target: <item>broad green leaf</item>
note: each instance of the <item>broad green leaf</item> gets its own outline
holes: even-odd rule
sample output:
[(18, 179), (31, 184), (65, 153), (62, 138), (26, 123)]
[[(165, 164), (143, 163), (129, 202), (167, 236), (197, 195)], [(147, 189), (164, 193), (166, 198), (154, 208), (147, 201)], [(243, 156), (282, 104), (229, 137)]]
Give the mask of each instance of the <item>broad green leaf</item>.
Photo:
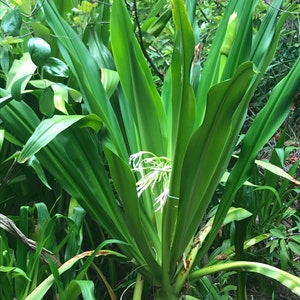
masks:
[[(157, 18), (155, 18), (149, 19), (149, 15), (147, 19), (143, 24), (142, 29), (144, 31), (148, 31), (146, 32), (154, 37), (157, 37), (162, 31), (166, 26), (170, 19), (172, 15), (172, 11), (170, 7), (169, 9), (164, 10), (164, 12)], [(159, 3), (160, 2), (156, 3), (159, 4)]]
[[(143, 212), (141, 200), (137, 196), (135, 179), (129, 165), (127, 164), (112, 152), (108, 150), (104, 150), (108, 161), (111, 174), (117, 191), (123, 202), (125, 217), (127, 221), (129, 231), (134, 238), (137, 245), (143, 255), (143, 257), (146, 261), (146, 265), (151, 268), (151, 270), (158, 280), (160, 275), (159, 270), (159, 266), (155, 258), (156, 255), (158, 260), (160, 257), (159, 253), (160, 253), (158, 238), (153, 229), (149, 220), (147, 222), (147, 216)], [(155, 251), (151, 248), (154, 247)]]
[(14, 145), (18, 145), (16, 146), (21, 147), (24, 145), (20, 142), (21, 141), (17, 139), (7, 131), (5, 131), (5, 139)]
[[(0, 45), (3, 47), (0, 47), (0, 65), (2, 69), (2, 72), (7, 76), (9, 69), (10, 65), (9, 58), (9, 46), (5, 45), (2, 44), (3, 40), (2, 41), (1, 43), (0, 41)], [(1, 90), (3, 89), (0, 89), (0, 95), (2, 95)]]
[[(233, 10), (237, 12), (237, 23), (236, 34), (226, 62), (225, 68), (222, 74), (222, 80), (224, 80), (232, 77), (239, 65), (245, 62), (250, 60), (250, 56), (252, 40), (252, 17), (254, 13), (255, 8), (259, 0), (253, 0), (251, 1), (238, 1), (236, 8)], [(226, 34), (225, 35), (224, 40), (227, 39)], [(220, 51), (222, 51), (222, 45)]]
[(41, 95), (39, 99), (39, 108), (42, 114), (48, 117), (52, 117), (54, 113), (55, 109), (54, 102), (54, 95), (53, 90), (49, 87), (48, 87), (43, 90)]
[[(172, 118), (171, 139), (171, 153), (169, 153), (173, 160), (173, 166), (174, 174), (181, 169), (183, 157), (185, 151), (194, 126), (195, 114), (195, 97), (190, 82), (190, 67), (193, 57), (195, 43), (192, 28), (189, 22), (186, 10), (183, 1), (178, 0), (173, 2), (173, 18), (176, 26), (174, 47), (174, 51), (172, 56), (171, 67), (172, 97), (172, 112), (169, 112)], [(179, 182), (175, 179), (175, 184)]]
[(279, 242), (279, 246), (280, 264), (280, 268), (283, 270), (287, 271), (289, 258), (289, 255), (286, 242), (284, 239), (281, 239)]
[[(45, 203), (43, 202), (39, 202), (34, 204), (35, 210), (36, 208), (37, 216), (38, 216), (37, 219), (39, 227), (42, 230), (44, 230), (48, 224), (49, 220), (51, 219), (49, 211)], [(53, 236), (52, 238), (54, 238)]]
[(100, 119), (95, 115), (81, 116), (77, 115), (69, 116), (61, 116), (57, 115), (50, 119), (43, 120), (36, 129), (34, 134), (30, 138), (27, 142), (19, 157), (18, 161), (23, 162), (25, 161), (44, 147), (56, 137), (60, 133), (69, 127), (76, 123), (78, 123), (77, 125), (81, 127), (92, 127), (96, 132), (100, 129), (102, 124)]
[(229, 209), (228, 214), (227, 214), (225, 219), (224, 220), (224, 225), (228, 224), (234, 221), (238, 221), (243, 220), (253, 215), (252, 213), (244, 209), (240, 208), (235, 208), (233, 207)]
[(292, 235), (291, 238), (292, 240), (300, 244), (300, 236), (298, 235)]
[(5, 124), (9, 124), (9, 133), (10, 133), (18, 137), (14, 139), (16, 140), (12, 140), (12, 135), (9, 135), (10, 141), (15, 141), (22, 142), (24, 146), (26, 141), (31, 135), (37, 125), (39, 124), (40, 120), (29, 106), (24, 103), (23, 101), (19, 102), (13, 100), (11, 101), (0, 109), (0, 115), (1, 119)]
[[(230, 174), (231, 173), (226, 171), (223, 175), (221, 179), (220, 178), (220, 183), (224, 183), (222, 184), (226, 183), (230, 175)], [(248, 181), (246, 181), (245, 180), (244, 185), (255, 187), (258, 187), (258, 185), (256, 185)]]
[(6, 85), (6, 90), (10, 92), (14, 83), (21, 78), (26, 78), (24, 77), (28, 75), (28, 76), (27, 80), (24, 80), (21, 89), (22, 90), (24, 89), (26, 85), (29, 80), (31, 75), (33, 75), (36, 69), (36, 65), (33, 64), (30, 58), (30, 57), (29, 53), (24, 53), (20, 60), (14, 60), (14, 61), (11, 67), (7, 76)]
[(49, 28), (42, 24), (42, 23), (35, 20), (32, 20), (30, 24), (34, 33), (34, 34), (35, 37), (39, 37), (43, 39), (48, 42), (50, 42), (50, 33), (51, 33)]
[(74, 298), (80, 296), (78, 295), (82, 295), (82, 298), (85, 300), (92, 300), (97, 298), (95, 298), (94, 289), (94, 285), (93, 281), (89, 280), (72, 280), (68, 286), (66, 292), (66, 297), (69, 298)]
[(166, 149), (166, 140), (167, 136), (166, 127), (166, 117), (162, 102), (156, 89), (149, 67), (148, 67), (133, 30), (133, 26), (126, 8), (125, 3), (121, 0), (117, 0), (113, 2), (111, 18), (111, 36), (113, 53), (122, 88), (127, 100), (133, 117), (140, 141), (142, 151), (149, 151), (159, 156), (165, 155)]
[(115, 66), (113, 58), (111, 53), (105, 45), (103, 39), (102, 40), (100, 34), (103, 30), (103, 26), (99, 28), (95, 27), (91, 28), (87, 28), (88, 34), (88, 43), (89, 51), (96, 62), (99, 68), (100, 69), (104, 68), (107, 69), (114, 70)]
[(248, 62), (240, 66), (233, 78), (213, 86), (209, 91), (207, 111), (203, 122), (199, 129), (196, 130), (190, 141), (185, 157), (182, 173), (180, 187), (180, 196), (178, 210), (178, 217), (176, 233), (174, 245), (178, 250), (176, 259), (179, 259), (180, 252), (185, 250), (178, 245), (187, 244), (195, 233), (218, 184), (224, 173), (231, 156), (232, 150), (235, 145), (237, 137), (231, 136), (232, 124), (232, 119), (243, 97), (254, 74), (252, 63)]
[(106, 69), (101, 69), (101, 79), (104, 89), (105, 89), (108, 96), (110, 98), (111, 96), (115, 91), (119, 83), (119, 77), (117, 72), (112, 70)]
[(65, 298), (65, 289), (63, 285), (62, 279), (61, 279), (59, 274), (57, 265), (55, 265), (50, 259), (48, 262), (50, 270), (54, 278), (55, 284), (56, 290), (57, 288), (57, 293), (60, 297)]
[(276, 32), (276, 20), (280, 11), (280, 8), (283, 2), (282, 0), (273, 1), (272, 6), (267, 12), (257, 33), (254, 35), (252, 44), (250, 57), (256, 65), (258, 67), (262, 65), (265, 60), (265, 58), (268, 54), (268, 50), (273, 41), (274, 36)]
[(230, 15), (235, 11), (238, 0), (229, 1), (229, 2), (222, 18), (220, 22), (212, 44), (210, 52), (205, 62), (201, 75), (201, 79), (197, 90), (196, 101), (197, 105), (196, 116), (196, 121), (195, 128), (199, 127), (203, 120), (206, 108), (207, 96), (208, 91), (212, 85), (213, 85), (217, 82), (219, 71), (219, 58), (220, 54), (219, 51), (225, 36), (227, 26)]
[(10, 0), (11, 3), (19, 7), (21, 11), (25, 14), (29, 16), (31, 13), (31, 7), (32, 1), (24, 0)]
[(243, 139), (241, 151), (237, 162), (231, 172), (226, 185), (216, 216), (213, 230), (211, 231), (211, 235), (207, 244), (200, 252), (204, 254), (207, 249), (206, 248), (213, 242), (214, 236), (218, 231), (227, 212), (238, 190), (244, 182), (248, 179), (256, 157), (259, 151), (268, 141), (276, 131), (289, 113), (292, 102), (293, 96), (297, 91), (300, 85), (300, 57), (294, 65), (287, 76), (274, 88), (266, 105), (257, 115), (250, 128)]
[(33, 86), (39, 89), (46, 89), (46, 88), (51, 86), (52, 85), (56, 84), (55, 82), (45, 79), (40, 79), (38, 80), (30, 80), (29, 84), (30, 83)]
[(283, 232), (279, 229), (277, 228), (273, 228), (275, 229), (270, 229), (271, 234), (276, 237), (281, 239), (285, 239), (287, 237), (285, 232)]
[(82, 102), (82, 96), (80, 92), (80, 91), (67, 87), (69, 94), (73, 101), (78, 103)]
[[(108, 131), (108, 135), (104, 142), (114, 151), (120, 154), (124, 159), (128, 158), (126, 147), (117, 119), (103, 87), (101, 83), (100, 74), (97, 64), (83, 43), (79, 36), (59, 14), (52, 0), (47, 0), (43, 5), (43, 10), (47, 19), (48, 24), (55, 34), (57, 36), (64, 37), (66, 38), (60, 38), (59, 44), (59, 48), (64, 60), (76, 78), (85, 104), (89, 112), (96, 114), (102, 119)], [(64, 6), (60, 2), (58, 6)]]
[(21, 95), (23, 90), (25, 89), (26, 85), (30, 79), (32, 75), (25, 75), (14, 82), (11, 89), (11, 94), (14, 99), (18, 101), (22, 100), (22, 99)]
[(169, 196), (164, 208), (163, 219), (163, 230), (162, 234), (163, 244), (163, 249), (164, 275), (170, 274), (170, 248), (174, 237), (174, 233), (177, 215), (177, 209), (180, 186), (181, 171), (184, 157), (188, 143), (190, 139), (194, 125), (196, 110), (195, 96), (190, 81), (190, 68), (193, 57), (195, 43), (192, 28), (189, 21), (184, 1), (178, 0), (174, 0), (172, 4), (173, 19), (175, 24), (175, 34), (174, 49), (172, 57), (170, 74), (171, 78), (171, 108), (168, 112), (169, 122), (168, 120), (170, 141), (167, 156), (171, 158), (172, 162), (172, 173), (170, 181)]
[(69, 75), (69, 70), (66, 64), (62, 61), (61, 60), (54, 57), (50, 57), (43, 66), (43, 69), (48, 73), (53, 76), (60, 77), (66, 77), (66, 79)]
[(65, 105), (68, 101), (68, 92), (67, 88), (63, 85), (59, 84), (55, 84), (51, 86), (51, 87), (54, 93), (53, 97), (53, 101), (55, 108), (65, 114), (68, 114), (68, 112)]
[[(95, 134), (86, 128), (79, 129), (70, 127), (59, 135), (50, 143), (39, 151), (36, 155), (44, 168), (55, 177), (61, 186), (81, 204), (90, 216), (100, 224), (109, 235), (126, 242), (128, 244), (119, 246), (130, 257), (137, 257), (140, 255), (127, 245), (132, 243), (132, 237), (129, 235), (120, 207), (115, 199), (111, 184), (107, 176), (107, 171), (99, 154), (99, 146), (95, 141)], [(12, 101), (5, 106), (0, 111), (0, 115), (1, 119), (5, 125), (9, 124), (10, 132), (11, 130), (24, 145), (40, 122), (34, 112), (28, 105), (23, 102)]]
[[(64, 260), (67, 260), (79, 253), (82, 242), (83, 237), (81, 232), (85, 214), (86, 214), (85, 210), (77, 204), (77, 206), (73, 207), (72, 213), (69, 217), (73, 224), (72, 229), (71, 231), (70, 229), (70, 234), (69, 238), (67, 242), (64, 258)], [(70, 280), (73, 278), (69, 276)]]
[[(1, 108), (6, 105), (10, 103), (13, 99), (14, 100), (12, 95), (10, 93), (9, 95), (4, 97), (0, 98), (0, 108)], [(31, 93), (33, 91), (31, 90), (27, 90), (20, 92), (23, 94), (27, 93)]]
[(75, 3), (78, 3), (78, 1), (72, 2), (74, 1), (68, 1), (54, 0), (54, 2), (58, 12), (60, 13), (63, 18), (66, 18), (69, 13), (71, 13), (72, 9), (73, 8), (74, 8)]
[(273, 253), (275, 249), (277, 249), (279, 244), (279, 240), (278, 239), (274, 240), (273, 240), (267, 245), (270, 246), (270, 253)]
[(288, 243), (288, 248), (292, 251), (297, 255), (300, 255), (300, 245), (297, 243), (291, 241), (289, 242)]

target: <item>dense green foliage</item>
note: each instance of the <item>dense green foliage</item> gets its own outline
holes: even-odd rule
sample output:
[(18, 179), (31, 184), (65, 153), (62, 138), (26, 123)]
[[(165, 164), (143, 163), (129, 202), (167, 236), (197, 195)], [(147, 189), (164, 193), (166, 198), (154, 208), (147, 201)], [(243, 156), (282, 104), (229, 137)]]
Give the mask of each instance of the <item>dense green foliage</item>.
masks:
[[(281, 34), (291, 28), (292, 35), (299, 33), (299, 4), (293, 1), (274, 0), (271, 5), (256, 0), (248, 1), (229, 0), (226, 4), (216, 1), (146, 1), (61, 1), (57, 0), (25, 1), (1, 1), (0, 88), (0, 167), (0, 231), (0, 299), (49, 299), (57, 293), (61, 299), (82, 297), (86, 299), (124, 298), (133, 299), (174, 299), (192, 297), (211, 299), (227, 299), (235, 293), (237, 299), (247, 299), (247, 285), (263, 274), (270, 279), (271, 293), (276, 293), (275, 280), (300, 296), (299, 262), (293, 258), (300, 255), (300, 218), (296, 207), (300, 192), (297, 179), (298, 159), (286, 170), (286, 162), (296, 150), (297, 142), (286, 147), (286, 140), (291, 137), (291, 127), (281, 131), (273, 150), (268, 150), (268, 162), (259, 160), (267, 144), (290, 114), (292, 105), (296, 122), (297, 118), (294, 100), (300, 85), (299, 43), (286, 47), (290, 35), (282, 40)], [(278, 58), (284, 50), (292, 56), (278, 73)], [(275, 80), (267, 81), (272, 73)], [(20, 233), (11, 219), (17, 222)]]

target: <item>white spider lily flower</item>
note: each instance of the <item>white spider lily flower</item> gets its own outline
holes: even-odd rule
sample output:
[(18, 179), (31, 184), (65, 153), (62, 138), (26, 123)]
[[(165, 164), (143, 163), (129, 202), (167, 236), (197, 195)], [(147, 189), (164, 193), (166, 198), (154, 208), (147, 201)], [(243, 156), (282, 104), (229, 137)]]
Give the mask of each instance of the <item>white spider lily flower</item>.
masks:
[(171, 163), (170, 159), (166, 157), (159, 157), (150, 152), (142, 151), (131, 155), (130, 158), (130, 163), (132, 166), (132, 171), (133, 171), (139, 174), (141, 178), (136, 182), (137, 188), (138, 197), (140, 197), (145, 190), (149, 188), (152, 193), (155, 187), (160, 186), (163, 190), (155, 200), (153, 205), (158, 207), (155, 211), (161, 210), (165, 203), (168, 197), (169, 189), (169, 182), (170, 174), (172, 170)]
[(162, 209), (166, 202), (169, 195), (169, 187), (168, 187), (166, 188), (165, 188), (163, 192), (155, 199), (154, 206), (158, 205), (158, 206), (155, 210), (156, 212), (160, 210), (162, 210)]

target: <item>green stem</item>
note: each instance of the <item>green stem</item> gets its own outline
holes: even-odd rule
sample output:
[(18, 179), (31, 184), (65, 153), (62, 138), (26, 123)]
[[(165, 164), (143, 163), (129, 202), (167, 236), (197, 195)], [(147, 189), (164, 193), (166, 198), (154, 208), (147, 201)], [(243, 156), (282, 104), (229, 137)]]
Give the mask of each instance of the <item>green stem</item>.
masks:
[(187, 258), (183, 258), (185, 261), (182, 266), (180, 272), (176, 277), (176, 281), (174, 285), (174, 288), (177, 294), (179, 293), (186, 281), (188, 277), (196, 259), (198, 253), (206, 237), (210, 231), (212, 226), (212, 221), (210, 221), (200, 232), (193, 242), (190, 247), (192, 247)]
[[(240, 261), (245, 260), (244, 249), (244, 245), (246, 234), (247, 225), (249, 221), (249, 218), (239, 221), (235, 221), (235, 235), (234, 240), (236, 256), (236, 259)], [(242, 271), (238, 271), (238, 276), (237, 295), (237, 299), (239, 300), (243, 300), (247, 299), (246, 294), (246, 279), (247, 275), (246, 273)]]
[(136, 300), (140, 300), (142, 299), (143, 285), (144, 281), (144, 277), (139, 273), (137, 275), (134, 291), (133, 298), (131, 299)]
[(158, 293), (155, 298), (155, 300), (177, 300), (178, 298), (178, 297), (170, 285), (169, 287), (165, 288), (166, 287), (161, 288), (161, 289)]

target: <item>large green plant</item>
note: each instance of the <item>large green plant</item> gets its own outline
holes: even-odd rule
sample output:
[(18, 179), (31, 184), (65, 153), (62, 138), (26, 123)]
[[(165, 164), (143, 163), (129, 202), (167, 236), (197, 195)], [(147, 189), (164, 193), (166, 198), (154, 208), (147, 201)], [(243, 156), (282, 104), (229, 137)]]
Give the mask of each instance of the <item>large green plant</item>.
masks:
[[(1, 104), (0, 116), (4, 127), (15, 135), (25, 145), (18, 160), (24, 162), (34, 155), (40, 162), (104, 229), (111, 237), (120, 241), (119, 248), (139, 274), (134, 297), (138, 300), (142, 294), (142, 284), (144, 280), (155, 287), (154, 294), (157, 299), (175, 299), (182, 293), (187, 280), (206, 282), (206, 275), (224, 270), (236, 270), (257, 272), (278, 280), (300, 296), (300, 279), (268, 265), (239, 261), (200, 267), (199, 262), (209, 250), (222, 224), (247, 218), (250, 214), (242, 209), (230, 209), (235, 195), (250, 175), (256, 155), (285, 119), (300, 83), (300, 60), (298, 59), (289, 73), (273, 90), (268, 102), (255, 119), (243, 140), (239, 158), (232, 169), (214, 217), (208, 221), (206, 214), (215, 192), (231, 158), (251, 97), (274, 56), (281, 29), (289, 13), (278, 14), (283, 1), (275, 0), (256, 34), (252, 33), (252, 16), (258, 1), (229, 1), (210, 51), (200, 76), (196, 77), (197, 72), (190, 73), (194, 58), (195, 39), (197, 23), (195, 18), (196, 1), (191, 1), (187, 8), (182, 0), (172, 0), (172, 16), (175, 28), (174, 48), (169, 70), (165, 76), (161, 93), (157, 90), (149, 67), (134, 32), (134, 27), (123, 0), (114, 0), (110, 17), (110, 32), (112, 56), (104, 45), (109, 32), (96, 26), (87, 30), (83, 38), (88, 41), (89, 51), (81, 38), (60, 15), (61, 3), (56, 7), (54, 1), (48, 0), (38, 4), (38, 10), (56, 38), (52, 45), (63, 58), (72, 73), (67, 83), (71, 91), (78, 88), (83, 98), (83, 111), (89, 114), (75, 114), (76, 109), (67, 104), (63, 115), (56, 115), (41, 121), (38, 112), (26, 102), (20, 100), (25, 88), (35, 69), (27, 53), (10, 68)], [(47, 88), (57, 86), (54, 82), (31, 82), (41, 90), (44, 83)], [(154, 18), (153, 25), (167, 22), (168, 18)], [(107, 19), (108, 6), (103, 5), (101, 12), (104, 20)], [(64, 98), (54, 89), (55, 99)], [(164, 1), (159, 1), (156, 7), (162, 7)], [(116, 73), (105, 68), (113, 68), (115, 63)], [(115, 88), (119, 78), (120, 86)]]

